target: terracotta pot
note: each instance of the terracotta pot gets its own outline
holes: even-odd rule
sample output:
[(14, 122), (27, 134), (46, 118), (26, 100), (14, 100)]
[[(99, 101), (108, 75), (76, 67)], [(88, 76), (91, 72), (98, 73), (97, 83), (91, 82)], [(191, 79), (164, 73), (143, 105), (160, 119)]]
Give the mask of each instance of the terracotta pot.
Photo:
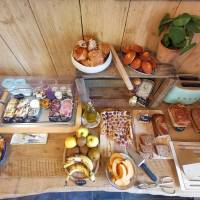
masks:
[(157, 53), (157, 57), (158, 61), (160, 61), (162, 63), (169, 63), (173, 61), (179, 54), (178, 50), (175, 50), (167, 48), (163, 45), (162, 44), (160, 40), (158, 47)]

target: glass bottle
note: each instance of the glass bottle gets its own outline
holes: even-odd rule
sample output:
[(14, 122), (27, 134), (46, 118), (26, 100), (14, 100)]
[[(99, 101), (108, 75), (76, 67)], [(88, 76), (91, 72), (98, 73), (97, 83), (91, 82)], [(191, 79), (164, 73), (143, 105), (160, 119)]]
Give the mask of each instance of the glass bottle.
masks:
[(92, 128), (97, 127), (100, 122), (100, 116), (98, 112), (96, 110), (92, 102), (90, 100), (85, 106), (83, 113), (82, 119), (83, 125), (84, 125), (89, 128)]

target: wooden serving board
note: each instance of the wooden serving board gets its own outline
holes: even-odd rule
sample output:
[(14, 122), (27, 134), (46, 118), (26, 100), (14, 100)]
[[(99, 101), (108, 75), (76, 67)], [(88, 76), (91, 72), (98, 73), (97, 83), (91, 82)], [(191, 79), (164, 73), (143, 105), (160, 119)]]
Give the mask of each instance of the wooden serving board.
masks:
[[(146, 134), (154, 135), (154, 133), (153, 126), (151, 121), (149, 122), (145, 122), (138, 120), (140, 115), (143, 114), (147, 114), (151, 116), (151, 115), (156, 114), (165, 114), (160, 110), (133, 110), (132, 112), (133, 124), (133, 128), (136, 144), (136, 148), (139, 153), (140, 151), (140, 136), (143, 135), (148, 135)], [(170, 150), (169, 142), (171, 139), (169, 135), (165, 136), (159, 136), (155, 138), (155, 144), (163, 144), (168, 145), (168, 146)], [(171, 155), (168, 157), (162, 157), (154, 153), (152, 159), (172, 159), (172, 155)]]

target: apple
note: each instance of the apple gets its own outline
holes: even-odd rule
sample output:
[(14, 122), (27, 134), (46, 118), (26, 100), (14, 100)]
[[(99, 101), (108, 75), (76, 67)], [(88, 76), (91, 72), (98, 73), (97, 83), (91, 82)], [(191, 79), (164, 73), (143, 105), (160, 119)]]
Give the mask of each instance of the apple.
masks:
[(87, 146), (90, 148), (96, 147), (99, 143), (99, 140), (97, 136), (93, 135), (88, 135), (87, 138)]
[(76, 133), (77, 138), (83, 137), (87, 137), (89, 133), (89, 130), (88, 129), (84, 127), (80, 127)]
[(70, 149), (76, 147), (77, 143), (76, 141), (76, 137), (74, 136), (68, 136), (65, 140), (65, 148), (69, 148)]

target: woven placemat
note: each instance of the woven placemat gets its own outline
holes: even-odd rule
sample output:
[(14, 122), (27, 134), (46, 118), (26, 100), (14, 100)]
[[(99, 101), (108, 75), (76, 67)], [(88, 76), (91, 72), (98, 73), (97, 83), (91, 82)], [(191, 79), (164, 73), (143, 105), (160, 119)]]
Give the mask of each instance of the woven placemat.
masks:
[(63, 168), (63, 164), (62, 160), (52, 159), (39, 159), (35, 160), (7, 160), (7, 161), (4, 165), (0, 166), (0, 177), (60, 177), (65, 175)]

